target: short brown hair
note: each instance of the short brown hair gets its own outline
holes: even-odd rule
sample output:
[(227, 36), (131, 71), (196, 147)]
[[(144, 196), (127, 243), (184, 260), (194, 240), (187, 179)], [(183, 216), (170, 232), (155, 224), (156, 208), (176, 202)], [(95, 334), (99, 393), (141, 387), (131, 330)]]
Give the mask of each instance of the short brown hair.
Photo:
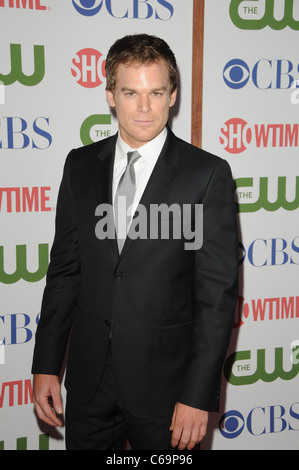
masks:
[(106, 78), (107, 82), (106, 89), (110, 91), (114, 90), (116, 83), (116, 75), (117, 69), (120, 64), (136, 64), (155, 63), (164, 60), (168, 68), (170, 84), (171, 89), (170, 90), (171, 94), (178, 88), (178, 69), (175, 56), (174, 54), (166, 42), (158, 37), (145, 34), (137, 34), (135, 35), (128, 35), (118, 40), (111, 46), (106, 59)]

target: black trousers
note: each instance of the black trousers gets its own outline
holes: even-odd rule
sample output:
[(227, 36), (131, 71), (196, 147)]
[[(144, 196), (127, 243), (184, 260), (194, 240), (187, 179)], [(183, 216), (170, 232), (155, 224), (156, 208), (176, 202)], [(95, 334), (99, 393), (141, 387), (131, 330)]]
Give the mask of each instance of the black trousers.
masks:
[(133, 417), (128, 411), (123, 404), (116, 385), (116, 381), (113, 366), (112, 354), (110, 345), (104, 374), (97, 392), (91, 402), (83, 405), (73, 400), (70, 392), (67, 397), (66, 412), (66, 450), (122, 450), (125, 448), (127, 439), (132, 450), (171, 450), (171, 433), (169, 429), (171, 422), (172, 416), (168, 416), (161, 418), (150, 418), (146, 419)]

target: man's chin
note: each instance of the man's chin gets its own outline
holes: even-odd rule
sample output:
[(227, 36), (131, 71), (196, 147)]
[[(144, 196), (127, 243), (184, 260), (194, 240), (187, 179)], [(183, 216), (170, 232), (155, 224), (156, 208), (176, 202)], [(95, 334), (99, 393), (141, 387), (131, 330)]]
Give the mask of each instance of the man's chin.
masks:
[[(127, 142), (133, 148), (137, 148), (138, 143), (140, 145), (138, 146), (144, 145), (149, 142), (151, 141), (160, 134), (161, 130), (152, 130), (144, 128), (142, 128), (137, 131), (139, 132), (135, 132), (134, 135), (129, 136), (129, 138)], [(134, 141), (136, 145), (131, 145)]]

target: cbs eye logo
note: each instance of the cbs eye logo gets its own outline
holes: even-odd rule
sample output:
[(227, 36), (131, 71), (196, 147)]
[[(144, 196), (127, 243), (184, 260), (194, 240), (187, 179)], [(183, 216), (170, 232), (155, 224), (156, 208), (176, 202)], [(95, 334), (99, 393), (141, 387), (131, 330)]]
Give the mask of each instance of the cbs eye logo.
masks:
[(235, 89), (240, 89), (244, 87), (248, 83), (250, 76), (250, 70), (247, 64), (243, 61), (239, 59), (234, 59), (227, 63), (224, 69), (223, 73), (223, 77), (225, 82), (228, 87)]
[(93, 16), (97, 14), (101, 9), (103, 4), (103, 0), (72, 0), (73, 5), (77, 11), (81, 14), (85, 16)]
[(245, 426), (245, 422), (244, 418), (241, 413), (235, 410), (233, 410), (224, 414), (219, 424), (219, 429), (223, 437), (230, 439), (234, 439), (238, 437), (242, 433)]

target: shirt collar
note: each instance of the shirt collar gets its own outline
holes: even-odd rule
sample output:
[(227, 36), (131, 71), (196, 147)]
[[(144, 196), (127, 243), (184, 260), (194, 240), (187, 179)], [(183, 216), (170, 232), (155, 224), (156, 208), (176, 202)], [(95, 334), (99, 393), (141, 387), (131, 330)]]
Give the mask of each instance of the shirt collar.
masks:
[(129, 151), (137, 150), (141, 155), (143, 161), (149, 162), (156, 161), (161, 152), (167, 136), (167, 131), (166, 126), (157, 137), (137, 149), (134, 149), (124, 142), (119, 133), (117, 138), (116, 147), (117, 151), (116, 154), (119, 160), (124, 159)]

